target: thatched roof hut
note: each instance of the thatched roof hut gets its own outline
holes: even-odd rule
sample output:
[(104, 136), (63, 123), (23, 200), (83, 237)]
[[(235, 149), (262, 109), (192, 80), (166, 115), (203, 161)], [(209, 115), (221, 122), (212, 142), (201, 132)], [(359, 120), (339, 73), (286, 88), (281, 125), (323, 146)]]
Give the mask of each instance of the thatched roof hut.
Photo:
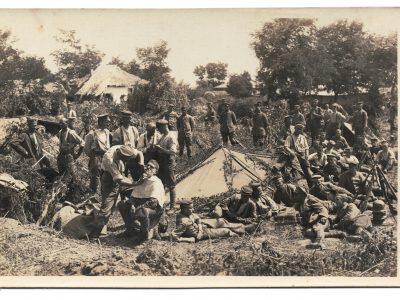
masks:
[(93, 71), (89, 79), (87, 80), (76, 94), (82, 97), (85, 96), (111, 96), (115, 102), (119, 103), (122, 98), (130, 93), (132, 89), (135, 85), (139, 84), (143, 85), (149, 82), (125, 71), (115, 65), (102, 65)]

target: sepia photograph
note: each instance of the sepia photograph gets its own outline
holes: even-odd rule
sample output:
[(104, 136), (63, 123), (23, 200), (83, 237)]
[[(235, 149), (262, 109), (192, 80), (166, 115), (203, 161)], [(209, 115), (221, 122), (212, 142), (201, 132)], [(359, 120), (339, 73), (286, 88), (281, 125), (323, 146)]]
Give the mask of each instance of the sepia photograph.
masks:
[(225, 8), (210, 9), (0, 9), (0, 287), (171, 287), (370, 286), (399, 286), (397, 213), (398, 207), (398, 37), (400, 10), (395, 8)]

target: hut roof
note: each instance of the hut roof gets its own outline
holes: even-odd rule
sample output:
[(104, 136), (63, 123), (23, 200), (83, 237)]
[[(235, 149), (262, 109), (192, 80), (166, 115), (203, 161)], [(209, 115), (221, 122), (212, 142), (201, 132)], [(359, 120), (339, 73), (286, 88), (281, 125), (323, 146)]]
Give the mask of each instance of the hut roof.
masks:
[(76, 94), (79, 95), (93, 95), (97, 96), (100, 95), (106, 91), (108, 87), (114, 86), (115, 87), (131, 87), (137, 84), (147, 84), (149, 81), (144, 80), (139, 77), (129, 73), (121, 69), (115, 65), (103, 65), (94, 70), (89, 79), (87, 80)]

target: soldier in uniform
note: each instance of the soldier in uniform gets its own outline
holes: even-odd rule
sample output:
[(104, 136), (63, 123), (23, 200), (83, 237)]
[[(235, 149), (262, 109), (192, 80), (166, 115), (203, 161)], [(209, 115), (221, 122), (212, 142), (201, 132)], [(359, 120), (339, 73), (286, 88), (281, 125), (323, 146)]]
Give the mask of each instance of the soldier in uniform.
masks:
[(178, 137), (179, 151), (179, 155), (182, 156), (184, 151), (185, 146), (186, 146), (188, 158), (192, 158), (192, 143), (193, 133), (195, 125), (194, 119), (191, 115), (187, 114), (187, 109), (186, 107), (182, 107), (181, 112), (182, 112), (177, 121)]
[(100, 178), (101, 162), (103, 156), (108, 150), (111, 146), (110, 139), (111, 141), (111, 135), (108, 129), (109, 124), (110, 120), (108, 114), (104, 114), (97, 117), (98, 123), (98, 129), (92, 131), (87, 134), (85, 138), (85, 145), (84, 152), (88, 155), (89, 159), (89, 163), (90, 183), (90, 187), (93, 193), (96, 193), (99, 183)]
[(237, 122), (236, 116), (234, 112), (230, 110), (230, 106), (229, 103), (225, 103), (223, 112), (221, 114), (219, 120), (220, 126), (220, 130), (224, 146), (228, 146), (228, 138), (233, 146), (234, 145), (238, 144), (238, 143), (235, 138), (235, 133)]
[(364, 138), (365, 136), (365, 132), (367, 128), (368, 124), (368, 117), (367, 113), (363, 108), (363, 102), (358, 100), (357, 105), (357, 109), (354, 114), (352, 119), (353, 121), (353, 128), (356, 140), (358, 136)]
[(166, 120), (168, 123), (168, 127), (169, 131), (177, 131), (177, 123), (178, 115), (174, 110), (174, 106), (173, 104), (169, 104), (168, 106), (168, 110), (162, 115), (162, 119)]
[(337, 129), (341, 129), (342, 125), (346, 119), (346, 116), (341, 113), (337, 110), (337, 105), (333, 103), (332, 108), (332, 113), (330, 116), (326, 125), (326, 131), (327, 137), (328, 139), (332, 139), (336, 133)]
[(311, 106), (309, 115), (308, 120), (308, 126), (311, 135), (312, 141), (318, 138), (318, 136), (321, 131), (323, 127), (323, 113), (322, 109), (318, 105), (318, 99), (315, 99), (311, 101)]
[(257, 103), (255, 106), (254, 113), (252, 119), (252, 123), (253, 129), (252, 127), (253, 142), (255, 147), (260, 146), (260, 147), (264, 146), (265, 140), (268, 133), (269, 127), (269, 126), (266, 114), (261, 111), (261, 106), (260, 108), (261, 103)]
[(265, 215), (269, 213), (269, 212), (273, 213), (277, 213), (279, 209), (278, 205), (276, 204), (272, 198), (267, 195), (263, 193), (263, 191), (261, 187), (261, 183), (257, 181), (251, 181), (250, 186), (253, 190), (252, 194), (252, 198), (256, 204), (257, 208), (257, 214), (260, 215)]
[(213, 126), (215, 124), (216, 118), (217, 113), (213, 107), (211, 102), (207, 102), (207, 112), (205, 118), (205, 124), (206, 126), (210, 125)]
[[(64, 174), (67, 180), (71, 179), (72, 181), (74, 178), (75, 168), (74, 161), (80, 156), (84, 149), (85, 143), (79, 135), (72, 129), (68, 128), (68, 121), (64, 118), (60, 119), (60, 124), (62, 128), (61, 130), (57, 135), (59, 142), (59, 153), (57, 159), (58, 170), (61, 175)], [(75, 150), (78, 146), (78, 151)]]
[(50, 168), (50, 163), (49, 159), (43, 152), (43, 148), (41, 136), (36, 132), (37, 124), (38, 119), (32, 118), (27, 118), (28, 129), (26, 132), (22, 133), (20, 137), (14, 141), (10, 143), (10, 147), (12, 148), (23, 157), (27, 159), (33, 159), (37, 162), (38, 160), (41, 168)]
[(146, 163), (152, 159), (156, 159), (156, 154), (155, 147), (154, 147), (157, 143), (160, 137), (160, 135), (156, 130), (156, 124), (153, 122), (151, 122), (146, 125), (146, 131), (142, 134), (140, 135), (139, 140), (137, 145), (137, 149), (141, 151), (144, 155), (144, 159), (145, 163)]
[(300, 109), (300, 105), (296, 105), (298, 104), (294, 105), (293, 113), (291, 122), (293, 126), (300, 123), (305, 125), (306, 123), (304, 115), (301, 113)]
[(157, 123), (158, 129), (161, 135), (155, 146), (157, 153), (157, 161), (159, 164), (159, 171), (158, 175), (163, 183), (165, 187), (169, 188), (170, 198), (170, 202), (169, 207), (172, 212), (174, 208), (176, 197), (176, 192), (175, 187), (176, 183), (175, 172), (176, 163), (177, 145), (176, 137), (169, 131), (168, 124), (168, 120), (158, 120)]

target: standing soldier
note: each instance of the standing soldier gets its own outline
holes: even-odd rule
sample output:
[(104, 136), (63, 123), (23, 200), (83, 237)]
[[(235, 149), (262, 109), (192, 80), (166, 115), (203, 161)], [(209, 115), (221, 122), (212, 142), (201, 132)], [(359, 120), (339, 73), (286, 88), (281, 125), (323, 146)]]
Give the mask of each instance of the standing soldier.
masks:
[(312, 173), (310, 169), (310, 165), (308, 160), (309, 148), (308, 143), (306, 137), (302, 133), (304, 128), (304, 124), (300, 123), (295, 125), (295, 132), (287, 137), (285, 142), (285, 146), (294, 151), (296, 155), (299, 160), (300, 164), (306, 179), (310, 187), (312, 184), (311, 177)]
[(168, 105), (168, 111), (166, 112), (162, 115), (162, 119), (166, 120), (168, 123), (168, 129), (171, 131), (177, 131), (177, 123), (178, 115), (174, 110), (174, 106), (172, 103)]
[(156, 124), (153, 122), (151, 122), (146, 125), (146, 132), (140, 135), (137, 147), (137, 149), (141, 151), (144, 155), (144, 159), (145, 163), (149, 162), (152, 159), (156, 159), (155, 150), (154, 146), (156, 145), (160, 137), (159, 133), (156, 130)]
[(209, 125), (214, 126), (216, 119), (216, 112), (214, 108), (213, 107), (211, 102), (207, 102), (207, 113), (205, 117), (205, 125), (207, 126)]
[(236, 116), (234, 112), (230, 110), (230, 106), (229, 103), (225, 103), (223, 111), (219, 117), (220, 129), (221, 134), (224, 146), (228, 146), (228, 139), (229, 139), (232, 145), (237, 145), (238, 143), (235, 138), (235, 131), (237, 123), (237, 121)]
[(253, 130), (252, 128), (253, 142), (255, 147), (260, 146), (260, 147), (264, 146), (265, 140), (268, 133), (269, 126), (266, 114), (261, 111), (261, 103), (256, 103), (255, 108), (252, 120)]
[(84, 149), (89, 158), (89, 162), (88, 166), (90, 174), (90, 187), (93, 193), (97, 192), (100, 176), (101, 165), (101, 161), (103, 156), (110, 147), (110, 143), (111, 135), (108, 129), (110, 120), (108, 114), (104, 114), (97, 117), (98, 123), (98, 129), (93, 130), (86, 135), (85, 140), (85, 147)]
[(186, 107), (182, 107), (181, 111), (182, 113), (180, 117), (178, 118), (177, 123), (178, 135), (179, 151), (179, 155), (182, 156), (184, 151), (185, 146), (186, 144), (188, 158), (192, 158), (192, 140), (194, 128), (195, 124), (194, 119), (191, 115), (187, 114), (187, 109)]
[(293, 116), (292, 114), (292, 119), (291, 121), (293, 126), (297, 124), (301, 123), (305, 125), (306, 124), (304, 115), (300, 112), (300, 105), (294, 105)]
[(333, 104), (332, 107), (332, 112), (330, 116), (327, 120), (326, 131), (326, 135), (328, 139), (332, 139), (336, 133), (336, 130), (341, 129), (342, 125), (346, 119), (345, 115), (344, 115), (337, 110), (337, 104)]
[(312, 140), (313, 141), (317, 138), (320, 132), (323, 127), (323, 113), (321, 107), (318, 106), (318, 99), (314, 99), (311, 103), (311, 107), (308, 121), (309, 123), (309, 128)]
[[(59, 153), (57, 159), (57, 164), (59, 172), (62, 176), (64, 173), (66, 178), (73, 180), (75, 171), (74, 162), (81, 154), (84, 148), (85, 143), (79, 135), (72, 129), (68, 128), (68, 121), (63, 117), (60, 122), (62, 129), (57, 135), (59, 142)], [(78, 152), (75, 151), (78, 146)]]
[(157, 160), (159, 164), (159, 170), (158, 175), (165, 187), (169, 188), (170, 198), (170, 210), (172, 211), (174, 208), (176, 197), (175, 185), (176, 183), (175, 172), (176, 162), (177, 144), (176, 137), (169, 131), (168, 124), (168, 120), (157, 120), (158, 129), (161, 135), (155, 147), (157, 151)]
[(363, 102), (358, 100), (357, 105), (357, 109), (354, 114), (353, 117), (353, 128), (356, 140), (358, 136), (364, 138), (365, 136), (365, 132), (367, 128), (368, 122), (368, 117), (367, 113), (363, 108)]
[[(121, 111), (121, 125), (113, 132), (112, 139), (112, 145), (124, 145), (129, 146), (136, 149), (139, 138), (139, 133), (136, 127), (131, 125), (132, 115), (131, 111)], [(125, 167), (125, 177), (130, 172), (133, 179), (138, 180), (143, 173), (143, 165), (139, 165), (136, 158), (132, 158), (132, 159), (128, 161)]]
[(113, 132), (112, 139), (112, 144), (115, 145), (125, 145), (129, 146), (133, 148), (136, 148), (139, 137), (138, 129), (134, 126), (131, 126), (131, 122), (132, 114), (130, 111), (122, 111), (121, 113), (120, 126)]
[(72, 102), (68, 101), (67, 102), (67, 107), (66, 118), (76, 118), (77, 116), (76, 112), (73, 108), (72, 106)]
[(10, 145), (14, 150), (22, 156), (27, 159), (33, 159), (37, 162), (39, 162), (41, 168), (45, 167), (50, 168), (50, 162), (47, 156), (43, 152), (43, 148), (42, 141), (40, 137), (36, 132), (37, 123), (37, 119), (33, 118), (28, 118), (27, 120), (28, 128), (27, 132), (22, 133), (20, 137), (14, 142), (11, 142)]

